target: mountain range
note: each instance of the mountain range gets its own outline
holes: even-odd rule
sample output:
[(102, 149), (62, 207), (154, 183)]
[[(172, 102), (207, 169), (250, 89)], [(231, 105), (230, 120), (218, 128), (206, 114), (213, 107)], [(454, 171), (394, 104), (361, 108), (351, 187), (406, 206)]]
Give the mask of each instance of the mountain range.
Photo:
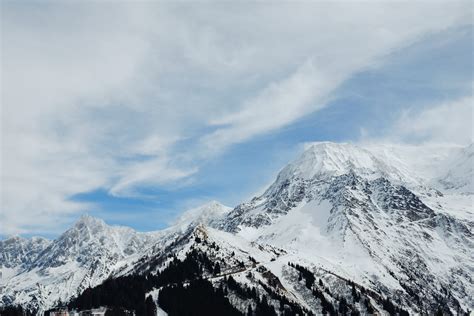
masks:
[[(170, 227), (161, 231), (142, 233), (126, 227), (110, 226), (100, 219), (84, 216), (56, 239), (11, 237), (0, 241), (0, 306), (19, 305), (37, 313), (65, 304), (87, 305), (84, 297), (110, 285), (111, 280), (124, 283), (132, 277), (142, 277), (147, 286), (143, 296), (151, 298), (159, 314), (180, 315), (179, 308), (170, 301), (171, 293), (179, 293), (184, 299), (195, 288), (209, 285), (216, 300), (238, 314), (271, 314), (282, 315), (335, 313), (344, 314), (384, 314), (424, 313), (462, 314), (474, 309), (474, 207), (473, 166), (474, 146), (434, 145), (413, 146), (405, 145), (367, 144), (361, 145), (323, 142), (309, 144), (300, 156), (281, 170), (273, 183), (261, 194), (232, 208), (214, 201), (186, 212)], [(189, 298), (189, 306), (200, 303)]]

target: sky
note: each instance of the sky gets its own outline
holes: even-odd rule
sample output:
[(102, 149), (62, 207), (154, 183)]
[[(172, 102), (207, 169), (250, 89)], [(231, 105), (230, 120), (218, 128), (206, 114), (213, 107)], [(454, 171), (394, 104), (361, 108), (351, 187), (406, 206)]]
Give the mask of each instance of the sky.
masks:
[(316, 141), (355, 142), (373, 141), (418, 144), (429, 142), (468, 144), (473, 141), (473, 10), (471, 1), (309, 2), (169, 2), (59, 1), (55, 2), (1, 1), (1, 156), (0, 237), (15, 234), (55, 237), (85, 213), (105, 219), (107, 223), (131, 226), (140, 231), (158, 230), (168, 226), (184, 211), (212, 200), (231, 206), (251, 198), (271, 183), (280, 169), (302, 151), (304, 143)]

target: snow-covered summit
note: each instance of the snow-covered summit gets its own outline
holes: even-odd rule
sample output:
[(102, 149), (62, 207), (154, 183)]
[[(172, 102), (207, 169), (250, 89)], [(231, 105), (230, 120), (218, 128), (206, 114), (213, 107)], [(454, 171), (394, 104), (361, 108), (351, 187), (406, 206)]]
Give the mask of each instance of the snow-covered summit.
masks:
[(96, 227), (97, 228), (102, 227), (102, 228), (106, 226), (107, 225), (104, 220), (96, 217), (94, 217), (88, 214), (84, 214), (75, 222), (74, 226), (79, 228), (82, 227), (87, 227), (92, 228)]
[(321, 142), (309, 145), (302, 155), (283, 169), (277, 178), (287, 178), (292, 177), (306, 179), (311, 179), (315, 177), (325, 178), (345, 174), (352, 170), (362, 175), (370, 176), (376, 173), (381, 173), (386, 171), (386, 164), (380, 160), (372, 153), (364, 148), (348, 143), (341, 143)]
[(305, 151), (296, 159), (281, 170), (274, 184), (270, 187), (270, 191), (274, 190), (287, 180), (299, 178), (305, 180), (318, 179), (324, 181), (350, 172), (368, 180), (371, 180), (382, 177), (403, 185), (413, 188), (424, 186), (435, 186), (436, 179), (444, 175), (444, 182), (455, 186), (468, 187), (472, 184), (473, 148), (473, 144), (465, 148), (458, 145), (444, 144), (409, 145), (376, 143), (368, 144), (335, 143), (329, 142), (318, 142), (307, 145)]
[(232, 208), (224, 205), (217, 201), (211, 201), (198, 207), (186, 211), (176, 220), (175, 226), (181, 227), (190, 225), (191, 224), (199, 224), (210, 225), (215, 221), (219, 220), (229, 212)]
[(318, 142), (308, 145), (306, 149), (299, 157), (282, 169), (278, 176), (276, 181), (270, 187), (266, 194), (273, 194), (279, 190), (286, 183), (292, 183), (297, 179), (306, 181), (311, 180), (328, 181), (332, 178), (351, 173), (366, 179), (371, 180), (383, 177), (399, 183), (409, 184), (413, 186), (419, 186), (422, 180), (410, 170), (410, 166), (402, 160), (398, 158), (393, 154), (389, 155), (385, 147), (373, 145), (369, 147), (347, 143)]
[(89, 215), (83, 215), (73, 226), (51, 243), (46, 254), (36, 261), (35, 265), (39, 267), (47, 267), (60, 265), (70, 261), (76, 261), (86, 263), (99, 258), (107, 258), (115, 261), (142, 250), (143, 247), (154, 240), (154, 233), (143, 233), (137, 232), (128, 227), (107, 225), (102, 219), (96, 218)]

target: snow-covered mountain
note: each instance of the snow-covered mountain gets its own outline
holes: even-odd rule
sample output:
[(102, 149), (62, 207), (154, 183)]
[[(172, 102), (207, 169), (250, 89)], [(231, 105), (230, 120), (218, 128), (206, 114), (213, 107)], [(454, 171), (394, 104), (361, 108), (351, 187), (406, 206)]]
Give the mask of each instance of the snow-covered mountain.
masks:
[(190, 225), (194, 224), (196, 225), (201, 224), (211, 226), (219, 221), (233, 209), (220, 203), (216, 201), (211, 201), (207, 203), (196, 208), (191, 209), (184, 212), (176, 221), (172, 227), (181, 227), (186, 228)]
[[(270, 244), (301, 255), (318, 266), (376, 289), (380, 293), (397, 296), (401, 302), (417, 311), (420, 306), (428, 310), (434, 310), (441, 302), (456, 310), (459, 306), (472, 309), (474, 296), (473, 277), (474, 247), (473, 196), (463, 189), (472, 185), (472, 177), (456, 168), (468, 169), (473, 163), (472, 155), (465, 154), (468, 149), (455, 150), (453, 154), (460, 163), (447, 165), (445, 159), (421, 170), (415, 169), (413, 161), (399, 159), (408, 154), (409, 148), (402, 149), (372, 146), (365, 148), (347, 144), (318, 143), (311, 146), (296, 160), (281, 171), (276, 180), (264, 194), (238, 206), (221, 221), (219, 228), (236, 234), (254, 242)], [(459, 185), (456, 189), (442, 193), (443, 184), (436, 180), (436, 167), (441, 173), (456, 174)], [(450, 198), (458, 203), (447, 210), (443, 206)], [(423, 299), (413, 297), (413, 293), (424, 293)], [(421, 177), (430, 173), (432, 177)], [(436, 151), (430, 155), (440, 155)], [(453, 158), (447, 155), (448, 162)]]
[[(51, 242), (36, 238), (26, 240), (13, 244), (11, 238), (1, 242), (2, 258), (1, 270), (6, 271), (13, 263), (8, 259), (15, 253), (15, 260), (23, 264), (13, 273), (9, 270), (9, 275), (3, 275), (0, 284), (0, 290), (3, 304), (18, 304), (37, 309), (47, 308), (55, 305), (59, 301), (65, 302), (71, 297), (80, 293), (87, 287), (95, 286), (111, 275), (116, 268), (154, 243), (158, 237), (159, 233), (139, 233), (128, 227), (109, 226), (102, 220), (86, 215), (80, 218), (73, 227)], [(25, 246), (38, 245), (30, 252), (25, 254)]]
[[(474, 196), (472, 188), (473, 145), (466, 147), (439, 145), (415, 146), (369, 144), (363, 145), (324, 143), (310, 144), (302, 155), (282, 169), (275, 181), (264, 193), (231, 209), (215, 201), (184, 213), (172, 227), (155, 233), (138, 233), (128, 228), (107, 226), (102, 220), (85, 217), (54, 241), (36, 242), (37, 246), (25, 260), (21, 250), (27, 242), (1, 241), (1, 258), (14, 257), (23, 270), (0, 285), (4, 304), (17, 303), (46, 308), (54, 305), (58, 299), (66, 300), (76, 296), (89, 286), (95, 286), (108, 277), (118, 278), (129, 275), (159, 274), (180, 260), (187, 263), (190, 257), (201, 260), (201, 276), (210, 281), (215, 288), (225, 289), (227, 301), (242, 313), (259, 308), (259, 300), (245, 294), (226, 278), (231, 275), (241, 288), (253, 288), (282, 314), (286, 311), (318, 314), (334, 307), (349, 306), (347, 311), (366, 313), (391, 309), (385, 298), (409, 312), (428, 313), (441, 309), (455, 314), (474, 309)], [(160, 307), (159, 293), (165, 286), (150, 289), (150, 293)], [(308, 282), (308, 272), (319, 282)], [(219, 263), (219, 269), (209, 266), (209, 262)]]

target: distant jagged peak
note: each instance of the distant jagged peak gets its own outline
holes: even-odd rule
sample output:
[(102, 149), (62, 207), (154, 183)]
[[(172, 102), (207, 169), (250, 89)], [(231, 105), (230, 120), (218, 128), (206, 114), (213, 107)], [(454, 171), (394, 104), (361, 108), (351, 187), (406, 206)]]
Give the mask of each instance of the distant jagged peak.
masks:
[(12, 234), (14, 235), (10, 235), (4, 239), (0, 240), (0, 243), (7, 244), (27, 244), (25, 243), (32, 244), (46, 244), (50, 242), (50, 240), (44, 237), (38, 236), (25, 237), (18, 234)]
[(13, 235), (9, 235), (5, 238), (1, 240), (0, 239), (0, 243), (16, 243), (23, 242), (29, 239), (21, 236), (22, 235), (16, 234), (11, 234)]
[(217, 201), (213, 200), (195, 208), (190, 209), (184, 212), (175, 222), (175, 226), (180, 227), (187, 226), (190, 224), (202, 224), (207, 225), (214, 221), (218, 220), (231, 211), (232, 208), (224, 205)]
[(111, 233), (112, 231), (124, 233), (128, 232), (133, 233), (138, 233), (133, 228), (126, 226), (114, 225), (110, 225), (106, 223), (103, 219), (89, 215), (89, 214), (85, 213), (76, 221), (72, 227), (72, 229), (81, 230), (86, 230), (91, 233), (96, 233), (105, 231)]
[(84, 226), (91, 227), (101, 227), (108, 226), (103, 219), (97, 218), (86, 213), (81, 215), (74, 225), (74, 227), (80, 227)]

